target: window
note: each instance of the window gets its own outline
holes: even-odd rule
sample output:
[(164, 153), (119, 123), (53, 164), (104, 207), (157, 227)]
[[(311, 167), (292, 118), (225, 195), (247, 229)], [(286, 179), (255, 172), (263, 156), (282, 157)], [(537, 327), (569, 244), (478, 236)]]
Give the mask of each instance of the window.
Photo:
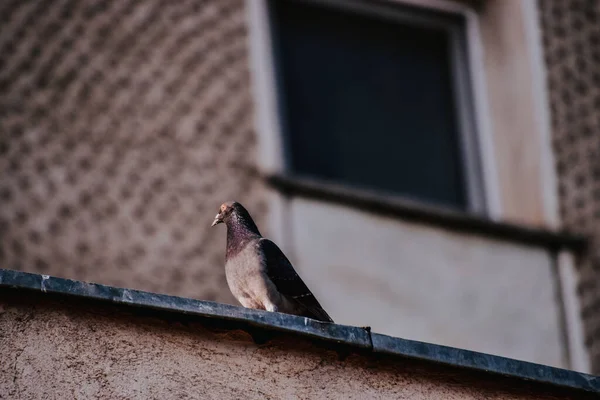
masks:
[(460, 17), (372, 1), (301, 1), (275, 0), (269, 4), (275, 58), (280, 111), (286, 151), (287, 170), (295, 174), (406, 197), (467, 211), (482, 211), (483, 196), (474, 135), (464, 47), (464, 23)]
[[(524, 229), (512, 223), (545, 226), (555, 191), (543, 112), (543, 86), (534, 80), (539, 56), (535, 7), (499, 0), (477, 10), (462, 1), (426, 0), (248, 0), (260, 155), (258, 163), (275, 189), (270, 201), (270, 235), (277, 240), (323, 305), (343, 324), (372, 326), (377, 332), (562, 366), (566, 344), (561, 342), (563, 306), (553, 294), (561, 284), (556, 275), (555, 247), (567, 243), (543, 229), (532, 247), (532, 225)], [(405, 196), (463, 211), (447, 212), (402, 201)], [(495, 300), (518, 281), (521, 287), (502, 303)], [(360, 187), (382, 192), (384, 197), (361, 192)], [(463, 212), (486, 213), (483, 219)], [(518, 319), (519, 332), (508, 329)]]

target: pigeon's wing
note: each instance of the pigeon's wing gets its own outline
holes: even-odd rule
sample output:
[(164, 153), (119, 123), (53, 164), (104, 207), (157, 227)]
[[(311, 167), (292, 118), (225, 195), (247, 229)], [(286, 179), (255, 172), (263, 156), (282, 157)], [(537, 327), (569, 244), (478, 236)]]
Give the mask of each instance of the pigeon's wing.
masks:
[(327, 322), (334, 322), (323, 309), (317, 300), (296, 272), (288, 259), (275, 243), (262, 237), (258, 243), (259, 249), (264, 255), (266, 263), (266, 273), (280, 293), (300, 304), (307, 312), (307, 316), (319, 320)]

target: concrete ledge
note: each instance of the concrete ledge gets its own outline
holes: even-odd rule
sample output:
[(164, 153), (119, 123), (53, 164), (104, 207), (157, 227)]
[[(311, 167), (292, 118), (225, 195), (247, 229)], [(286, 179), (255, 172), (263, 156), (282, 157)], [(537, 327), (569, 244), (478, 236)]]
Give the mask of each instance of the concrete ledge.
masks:
[(352, 351), (372, 357), (383, 357), (399, 365), (413, 360), (436, 369), (451, 370), (453, 374), (472, 374), (490, 379), (508, 379), (511, 385), (516, 387), (522, 384), (542, 388), (544, 392), (567, 394), (567, 398), (581, 398), (600, 393), (600, 378), (582, 373), (454, 348), (390, 337), (374, 333), (362, 328), (333, 324), (322, 323), (309, 319), (283, 314), (251, 310), (235, 306), (113, 287), (9, 270), (0, 269), (0, 292), (16, 294), (26, 300), (26, 292), (35, 292), (39, 296), (48, 296), (54, 299), (77, 299), (77, 304), (93, 301), (111, 304), (116, 307), (143, 310), (148, 314), (160, 317), (166, 315), (175, 320), (189, 316), (220, 322), (233, 322), (242, 327), (257, 328), (264, 332), (282, 333), (293, 336), (301, 336), (314, 341), (342, 346)]

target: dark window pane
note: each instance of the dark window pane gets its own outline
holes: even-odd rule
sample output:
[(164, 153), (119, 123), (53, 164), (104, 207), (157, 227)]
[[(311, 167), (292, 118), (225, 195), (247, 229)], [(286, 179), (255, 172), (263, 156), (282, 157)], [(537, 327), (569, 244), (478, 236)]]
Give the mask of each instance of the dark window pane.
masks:
[(296, 173), (329, 179), (361, 187), (376, 189), (465, 209), (466, 201), (451, 79), (449, 38), (444, 31), (404, 25), (400, 22), (297, 1), (271, 1), (281, 102), (291, 169)]

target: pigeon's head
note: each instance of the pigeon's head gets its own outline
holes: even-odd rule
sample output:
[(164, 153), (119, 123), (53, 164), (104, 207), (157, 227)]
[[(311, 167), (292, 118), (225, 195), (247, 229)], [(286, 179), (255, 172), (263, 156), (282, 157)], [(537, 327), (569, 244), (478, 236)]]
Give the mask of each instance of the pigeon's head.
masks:
[(226, 223), (233, 218), (248, 214), (244, 207), (239, 203), (234, 201), (230, 201), (224, 203), (220, 205), (219, 211), (214, 220), (211, 226), (214, 226), (221, 223)]
[(237, 236), (245, 234), (256, 235), (260, 236), (260, 233), (257, 227), (249, 213), (240, 203), (233, 201), (226, 202), (221, 205), (218, 213), (213, 221), (211, 226), (214, 226), (224, 222), (227, 226), (228, 236), (230, 235)]

